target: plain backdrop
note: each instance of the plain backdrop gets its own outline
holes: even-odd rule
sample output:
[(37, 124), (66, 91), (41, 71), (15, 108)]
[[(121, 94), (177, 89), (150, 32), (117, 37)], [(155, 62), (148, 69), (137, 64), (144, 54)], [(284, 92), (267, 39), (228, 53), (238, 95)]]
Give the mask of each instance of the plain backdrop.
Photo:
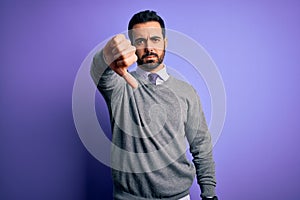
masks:
[[(77, 71), (85, 58), (92, 49), (104, 40), (126, 30), (128, 21), (133, 14), (144, 9), (156, 10), (165, 20), (167, 27), (184, 33), (202, 45), (217, 65), (223, 80), (227, 97), (227, 110), (225, 123), (221, 136), (214, 148), (217, 174), (217, 193), (221, 200), (230, 200), (299, 199), (300, 171), (299, 141), (300, 137), (300, 92), (299, 87), (300, 65), (300, 2), (295, 0), (259, 0), (249, 1), (241, 0), (205, 1), (201, 0), (181, 1), (144, 1), (140, 0), (80, 1), (40, 1), (2, 0), (0, 4), (0, 118), (0, 200), (7, 200), (86, 200), (112, 200), (112, 185), (109, 168), (93, 157), (86, 149), (79, 138), (74, 123), (72, 113), (72, 90)], [(211, 107), (209, 94), (204, 86), (200, 93), (206, 115), (210, 118)], [(191, 189), (192, 200), (196, 200), (201, 192), (195, 183)], [(184, 66), (178, 66), (171, 56), (165, 58), (168, 64), (184, 71)], [(96, 108), (106, 108), (100, 95), (96, 94)], [(107, 112), (98, 114), (99, 122), (107, 126)], [(194, 75), (186, 73), (187, 77)]]

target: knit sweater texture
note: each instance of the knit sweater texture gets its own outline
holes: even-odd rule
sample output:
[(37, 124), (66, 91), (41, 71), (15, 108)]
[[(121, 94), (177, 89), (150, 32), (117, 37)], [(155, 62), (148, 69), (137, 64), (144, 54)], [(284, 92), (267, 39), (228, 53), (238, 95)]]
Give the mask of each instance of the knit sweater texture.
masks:
[[(99, 51), (94, 57), (91, 68), (91, 75), (98, 89), (103, 96), (107, 104), (109, 110), (112, 130), (112, 140), (111, 157), (112, 175), (114, 186), (114, 199), (119, 200), (131, 200), (154, 199), (176, 200), (188, 194), (194, 178), (197, 174), (197, 180), (201, 190), (201, 195), (206, 196), (214, 196), (216, 183), (215, 174), (215, 165), (213, 160), (211, 138), (201, 105), (199, 97), (193, 87), (187, 83), (170, 76), (163, 84), (157, 85), (153, 85), (148, 81), (143, 79), (134, 71), (130, 73), (137, 79), (139, 84), (138, 88), (134, 89), (127, 84), (125, 80), (108, 67), (103, 60), (102, 51)], [(191, 163), (187, 158), (186, 153), (187, 148), (191, 152), (193, 159)]]

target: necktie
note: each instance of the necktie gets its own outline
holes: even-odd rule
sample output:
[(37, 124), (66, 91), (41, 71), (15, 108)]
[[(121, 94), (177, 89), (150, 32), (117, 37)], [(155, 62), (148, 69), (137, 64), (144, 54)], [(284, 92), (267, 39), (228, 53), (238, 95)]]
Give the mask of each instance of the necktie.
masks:
[(159, 75), (155, 73), (150, 73), (148, 76), (149, 80), (152, 84), (156, 85), (156, 79), (157, 79)]

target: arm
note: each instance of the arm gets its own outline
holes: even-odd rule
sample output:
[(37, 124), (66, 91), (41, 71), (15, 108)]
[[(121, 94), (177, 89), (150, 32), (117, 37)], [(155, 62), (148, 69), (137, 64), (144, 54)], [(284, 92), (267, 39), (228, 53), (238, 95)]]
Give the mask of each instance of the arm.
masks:
[(114, 89), (119, 88), (125, 85), (125, 81), (108, 66), (105, 62), (103, 58), (103, 50), (97, 52), (94, 57), (91, 66), (90, 70), (90, 74), (95, 84), (106, 100), (109, 100), (112, 93)]
[(200, 101), (196, 91), (193, 90), (192, 98), (188, 102), (188, 115), (186, 125), (186, 134), (190, 147), (190, 151), (193, 157), (193, 162), (196, 168), (197, 181), (200, 186), (201, 190), (201, 198), (208, 197), (214, 197), (215, 195), (216, 178), (215, 177), (215, 164), (213, 159), (211, 137), (207, 125)]
[(120, 86), (125, 84), (124, 79), (128, 83), (134, 88), (138, 86), (136, 81), (127, 71), (128, 67), (135, 62), (137, 58), (135, 54), (135, 47), (132, 46), (129, 40), (126, 39), (125, 36), (120, 34), (121, 35), (117, 35), (107, 42), (106, 46), (99, 52), (94, 56), (91, 68), (90, 73), (94, 82), (97, 86), (101, 93), (106, 96), (110, 96), (104, 94), (111, 94), (114, 89)]

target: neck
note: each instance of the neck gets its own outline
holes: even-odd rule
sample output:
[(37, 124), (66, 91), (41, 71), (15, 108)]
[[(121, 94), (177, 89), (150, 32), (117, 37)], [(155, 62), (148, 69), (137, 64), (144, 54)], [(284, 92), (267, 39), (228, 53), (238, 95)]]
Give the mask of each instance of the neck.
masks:
[(140, 68), (145, 71), (153, 73), (155, 73), (159, 71), (164, 68), (164, 64), (162, 62), (161, 64), (157, 66), (157, 67), (153, 69), (149, 69), (144, 67), (141, 65), (137, 66)]

